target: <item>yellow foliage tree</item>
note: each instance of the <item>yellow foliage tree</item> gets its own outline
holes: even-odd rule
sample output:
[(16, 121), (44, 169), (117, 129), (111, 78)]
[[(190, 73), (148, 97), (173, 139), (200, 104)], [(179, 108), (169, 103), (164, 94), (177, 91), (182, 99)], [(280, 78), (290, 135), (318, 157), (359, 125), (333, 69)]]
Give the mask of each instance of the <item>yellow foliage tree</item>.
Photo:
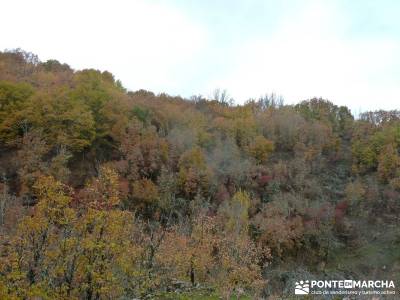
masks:
[(270, 154), (274, 149), (274, 146), (273, 142), (267, 139), (263, 136), (260, 135), (255, 137), (253, 141), (251, 141), (248, 147), (248, 151), (251, 156), (259, 163), (261, 164), (266, 162)]
[(119, 191), (119, 185), (118, 174), (111, 168), (107, 166), (101, 166), (98, 177), (93, 179), (86, 187), (83, 192), (83, 197), (86, 205), (92, 208), (97, 209), (105, 209), (109, 210), (119, 205), (120, 204)]

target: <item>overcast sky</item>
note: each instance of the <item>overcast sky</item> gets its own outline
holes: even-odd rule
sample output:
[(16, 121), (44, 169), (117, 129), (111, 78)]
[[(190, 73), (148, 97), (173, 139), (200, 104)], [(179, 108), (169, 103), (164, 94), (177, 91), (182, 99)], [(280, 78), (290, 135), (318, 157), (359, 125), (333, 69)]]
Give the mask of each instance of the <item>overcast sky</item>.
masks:
[(194, 94), (210, 95), (215, 88), (226, 89), (238, 104), (249, 98), (272, 92), (282, 95), (287, 103), (293, 103), (316, 96), (326, 98), (337, 104), (349, 106), (355, 112), (373, 109), (400, 109), (400, 1), (366, 0), (337, 1), (277, 0), (219, 0), (180, 0), (170, 1), (134, 0), (86, 1), (60, 0), (36, 1), (4, 0), (1, 4), (0, 29), (0, 49), (20, 48), (36, 53), (42, 61), (52, 58), (67, 63), (75, 69), (92, 68), (111, 71), (130, 90), (147, 89), (157, 93), (161, 92), (188, 97)]

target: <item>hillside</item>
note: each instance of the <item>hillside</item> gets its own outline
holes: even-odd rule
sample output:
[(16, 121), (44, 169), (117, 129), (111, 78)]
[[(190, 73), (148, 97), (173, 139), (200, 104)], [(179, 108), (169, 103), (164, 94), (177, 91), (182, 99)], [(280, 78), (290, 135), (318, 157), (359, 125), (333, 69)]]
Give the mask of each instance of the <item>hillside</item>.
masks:
[(400, 110), (365, 112), (355, 119), (348, 108), (323, 99), (309, 99), (294, 105), (286, 105), (274, 95), (251, 99), (242, 105), (235, 105), (220, 93), (212, 100), (197, 96), (187, 99), (141, 90), (128, 92), (111, 73), (94, 70), (74, 70), (56, 60), (41, 62), (36, 55), (19, 50), (0, 52), (0, 299), (209, 299), (228, 298), (240, 294), (253, 300), (257, 295), (273, 299), (293, 297), (294, 282), (300, 279), (385, 279), (400, 281)]

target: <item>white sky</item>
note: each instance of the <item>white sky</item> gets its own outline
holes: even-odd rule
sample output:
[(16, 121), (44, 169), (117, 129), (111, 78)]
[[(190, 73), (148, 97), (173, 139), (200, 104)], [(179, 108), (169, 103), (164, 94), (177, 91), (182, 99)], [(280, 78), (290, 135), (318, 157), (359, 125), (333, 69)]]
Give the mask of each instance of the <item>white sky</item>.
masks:
[(349, 106), (354, 111), (374, 109), (400, 109), (400, 23), (399, 19), (400, 7), (395, 1), (316, 1), (312, 0), (262, 1), (253, 0), (201, 1), (182, 0), (168, 1), (137, 0), (91, 1), (40, 1), (2, 0), (0, 20), (0, 49), (20, 48), (36, 53), (44, 61), (51, 58), (67, 63), (75, 69), (92, 68), (111, 71), (130, 90), (145, 89), (188, 97), (194, 94), (210, 95), (214, 88), (226, 89), (240, 103), (249, 98), (272, 92), (282, 95), (288, 104), (316, 96), (326, 98), (337, 104)]

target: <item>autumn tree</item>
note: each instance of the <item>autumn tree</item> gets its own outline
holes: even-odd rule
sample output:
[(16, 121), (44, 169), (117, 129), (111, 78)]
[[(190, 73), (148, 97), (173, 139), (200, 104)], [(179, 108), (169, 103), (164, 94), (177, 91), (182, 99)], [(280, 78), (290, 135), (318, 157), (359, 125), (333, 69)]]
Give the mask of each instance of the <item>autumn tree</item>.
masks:
[(70, 197), (65, 194), (65, 187), (60, 183), (55, 181), (50, 177), (41, 177), (34, 186), (35, 192), (39, 201), (35, 209), (34, 215), (25, 217), (21, 220), (17, 232), (10, 245), (5, 266), (7, 270), (6, 276), (7, 288), (11, 294), (15, 293), (20, 297), (46, 296), (51, 297), (54, 291), (50, 286), (51, 278), (46, 275), (49, 267), (52, 248), (51, 246), (57, 238), (58, 231), (69, 231), (69, 228), (74, 218), (74, 211), (69, 208)]
[(266, 162), (270, 153), (273, 151), (274, 147), (273, 143), (262, 136), (256, 136), (253, 141), (251, 141), (248, 147), (248, 151), (251, 156), (256, 159), (257, 162), (262, 164)]
[(98, 177), (91, 180), (87, 185), (84, 190), (82, 190), (80, 195), (82, 203), (85, 208), (89, 207), (94, 209), (103, 210), (109, 210), (119, 205), (120, 205), (119, 190), (119, 186), (118, 175), (113, 169), (108, 166), (101, 166), (99, 172)]
[(217, 245), (217, 239), (215, 235), (216, 226), (215, 219), (202, 214), (195, 218), (190, 227), (190, 232), (187, 234), (185, 228), (177, 226), (172, 227), (166, 234), (159, 250), (157, 257), (159, 264), (166, 269), (171, 279), (173, 278), (190, 281), (192, 286), (198, 283), (211, 283), (210, 272), (214, 266), (213, 250)]
[(183, 195), (189, 198), (192, 198), (199, 192), (206, 194), (209, 186), (210, 182), (211, 173), (206, 163), (205, 157), (201, 149), (197, 147), (189, 150), (182, 154), (179, 160), (178, 166), (179, 168), (178, 179), (178, 183)]
[(378, 172), (379, 176), (382, 181), (386, 182), (395, 177), (400, 175), (399, 171), (400, 163), (400, 158), (398, 152), (395, 145), (391, 144), (389, 144), (382, 150), (378, 158)]
[(34, 89), (29, 84), (23, 83), (16, 83), (16, 84), (4, 81), (0, 81), (0, 141), (7, 144), (15, 144), (17, 137), (22, 136), (25, 128), (24, 115), (23, 111), (25, 109), (30, 97), (34, 94)]

